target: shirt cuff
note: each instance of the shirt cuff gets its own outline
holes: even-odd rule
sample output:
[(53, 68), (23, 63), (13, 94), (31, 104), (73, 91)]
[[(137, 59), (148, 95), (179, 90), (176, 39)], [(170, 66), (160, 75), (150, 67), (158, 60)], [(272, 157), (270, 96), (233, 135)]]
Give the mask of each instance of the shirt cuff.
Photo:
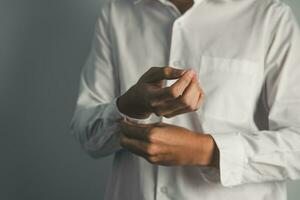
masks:
[(242, 141), (241, 134), (237, 132), (230, 132), (226, 133), (210, 133), (216, 143), (220, 153), (220, 162), (219, 166), (220, 166), (219, 172), (221, 184), (226, 187), (229, 187), (237, 185), (242, 184), (243, 171), (244, 167), (245, 159), (245, 150)]
[(125, 117), (125, 115), (120, 112), (117, 106), (117, 101), (118, 97), (115, 97), (110, 104), (109, 104), (107, 109), (107, 113), (109, 113), (109, 118), (112, 119), (119, 119), (123, 117)]
[(119, 115), (121, 116), (127, 120), (133, 123), (140, 124), (146, 124), (155, 123), (161, 121), (162, 117), (157, 117), (156, 115), (152, 114), (148, 117), (144, 119), (142, 119), (130, 117), (129, 116), (125, 114), (120, 111), (117, 105), (117, 99), (119, 98), (115, 98), (114, 103), (116, 107), (116, 109)]
[(121, 148), (119, 141), (120, 127), (118, 122), (122, 117), (119, 112), (117, 108), (116, 102), (117, 98), (114, 98), (111, 102), (105, 104), (105, 108), (99, 113), (96, 120), (93, 120), (89, 127), (99, 127), (96, 129), (94, 129), (94, 132), (92, 132), (93, 128), (90, 128), (90, 136), (89, 134), (86, 139), (83, 143), (83, 148), (89, 152), (93, 157), (97, 157), (101, 156), (108, 155), (108, 153), (113, 152)]

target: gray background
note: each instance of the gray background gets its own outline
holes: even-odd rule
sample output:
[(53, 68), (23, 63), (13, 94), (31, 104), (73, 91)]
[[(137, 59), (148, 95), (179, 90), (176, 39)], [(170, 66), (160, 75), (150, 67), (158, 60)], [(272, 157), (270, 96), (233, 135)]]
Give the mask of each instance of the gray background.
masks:
[[(111, 157), (98, 160), (91, 159), (81, 150), (77, 142), (69, 133), (69, 123), (72, 116), (77, 94), (80, 69), (88, 54), (95, 21), (100, 4), (100, 0), (0, 0), (0, 131), (1, 135), (0, 144), (0, 200), (7, 200), (81, 200), (85, 199), (92, 200), (102, 200), (105, 183), (110, 172)], [(289, 200), (296, 200), (300, 193), (300, 182), (289, 183)], [(290, 1), (297, 15), (300, 10), (300, 2), (296, 0)]]

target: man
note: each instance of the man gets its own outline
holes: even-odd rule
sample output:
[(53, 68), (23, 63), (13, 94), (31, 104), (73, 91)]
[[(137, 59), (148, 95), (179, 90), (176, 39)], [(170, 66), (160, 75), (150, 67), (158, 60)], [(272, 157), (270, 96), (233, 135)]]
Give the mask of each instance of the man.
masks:
[(193, 1), (175, 0), (106, 0), (102, 5), (97, 23), (91, 52), (81, 74), (80, 89), (76, 108), (71, 124), (73, 133), (79, 140), (85, 150), (94, 158), (114, 154), (112, 173), (106, 191), (106, 199), (111, 200), (216, 200), (286, 200), (286, 179), (300, 179), (300, 51), (300, 36), (299, 27), (289, 6), (278, 0), (197, 0)]

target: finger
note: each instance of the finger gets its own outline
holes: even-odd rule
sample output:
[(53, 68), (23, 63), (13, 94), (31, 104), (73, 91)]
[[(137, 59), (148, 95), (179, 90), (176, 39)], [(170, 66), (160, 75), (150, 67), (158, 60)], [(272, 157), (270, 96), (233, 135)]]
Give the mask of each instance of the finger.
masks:
[(199, 100), (199, 95), (202, 90), (195, 75), (194, 75), (191, 80), (189, 84), (183, 92), (183, 93), (179, 98), (173, 99), (168, 100), (168, 99), (155, 102), (156, 101), (152, 101), (152, 112), (153, 112), (158, 116), (163, 116), (169, 114), (187, 107), (187, 106), (191, 107), (189, 111), (194, 108), (196, 109), (198, 100)]
[(145, 82), (152, 83), (157, 82), (162, 80), (166, 80), (177, 79), (182, 76), (185, 72), (187, 70), (175, 68), (167, 66), (164, 67), (153, 67), (148, 70), (142, 77), (141, 79)]
[(126, 135), (121, 135), (120, 144), (122, 147), (126, 149), (135, 154), (139, 155), (143, 157), (147, 157), (149, 154), (148, 155), (147, 151), (149, 144), (146, 142), (142, 140), (138, 140), (131, 138), (124, 136)]
[(200, 91), (197, 102), (195, 107), (197, 108), (195, 109), (199, 109), (202, 103), (203, 103), (204, 97), (204, 95), (205, 97), (204, 92), (199, 82), (197, 81), (198, 86), (198, 90)]
[(163, 88), (158, 90), (158, 91), (156, 94), (156, 98), (161, 99), (174, 99), (179, 97), (189, 85), (192, 79), (195, 75), (195, 73), (193, 70), (189, 70), (183, 74), (175, 83), (168, 87)]
[(189, 109), (185, 107), (185, 108), (180, 109), (175, 111), (171, 113), (165, 114), (164, 117), (169, 118), (182, 114), (189, 112), (191, 111)]
[(155, 125), (139, 124), (132, 123), (128, 121), (122, 120), (120, 123), (121, 129), (124, 135), (130, 138), (141, 140), (148, 141), (148, 134), (146, 134), (150, 131), (148, 130)]
[(154, 104), (153, 111), (157, 116), (163, 116), (167, 114), (172, 113), (176, 111), (187, 107), (184, 105), (176, 99), (171, 99), (173, 100), (168, 100), (161, 102), (157, 104)]
[(186, 89), (181, 97), (175, 100), (179, 101), (179, 103), (176, 103), (181, 105), (182, 106), (178, 106), (178, 109), (171, 111), (167, 113), (164, 113), (164, 116), (168, 118), (172, 117), (176, 115), (182, 114), (188, 112), (194, 111), (198, 109), (198, 104), (202, 103), (201, 102), (201, 96), (203, 93), (202, 89), (198, 83), (197, 79), (194, 76), (190, 84)]
[(204, 94), (203, 89), (202, 91), (199, 95), (198, 101), (196, 107), (198, 110), (202, 104), (204, 100), (205, 95)]
[(182, 95), (178, 99), (181, 103), (187, 106), (192, 110), (197, 108), (196, 107), (196, 106), (198, 102), (200, 93), (201, 93), (201, 90), (198, 83), (197, 79), (194, 77), (193, 77), (190, 83), (186, 89), (184, 91)]
[[(191, 112), (191, 109), (186, 107), (185, 108), (179, 109), (175, 111), (164, 115), (164, 117), (169, 118), (182, 114), (186, 113)], [(199, 99), (197, 104), (196, 109), (199, 109), (200, 107), (203, 102), (204, 97), (203, 93), (200, 93), (199, 95)]]

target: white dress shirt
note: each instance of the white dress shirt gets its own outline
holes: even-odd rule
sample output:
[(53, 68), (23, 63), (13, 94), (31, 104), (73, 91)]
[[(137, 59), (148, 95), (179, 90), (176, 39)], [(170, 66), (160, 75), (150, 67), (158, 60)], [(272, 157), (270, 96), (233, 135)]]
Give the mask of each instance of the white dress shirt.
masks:
[[(182, 14), (175, 5), (166, 0), (105, 0), (101, 6), (90, 53), (86, 63), (82, 69), (79, 94), (76, 108), (71, 124), (72, 132), (80, 142), (84, 150), (95, 158), (114, 154), (112, 172), (107, 186), (105, 199), (110, 200), (262, 200), (286, 200), (286, 179), (300, 179), (300, 33), (298, 24), (289, 6), (278, 0), (197, 0), (189, 10)], [(205, 99), (199, 111), (184, 114), (168, 119), (162, 117), (161, 122), (182, 126), (196, 132), (211, 134), (220, 150), (220, 170), (206, 167), (168, 166), (153, 165), (144, 159), (121, 148), (119, 143), (120, 129), (117, 119), (123, 117), (116, 106), (116, 99), (136, 83), (140, 76), (152, 66), (168, 66), (195, 69), (205, 94)]]

